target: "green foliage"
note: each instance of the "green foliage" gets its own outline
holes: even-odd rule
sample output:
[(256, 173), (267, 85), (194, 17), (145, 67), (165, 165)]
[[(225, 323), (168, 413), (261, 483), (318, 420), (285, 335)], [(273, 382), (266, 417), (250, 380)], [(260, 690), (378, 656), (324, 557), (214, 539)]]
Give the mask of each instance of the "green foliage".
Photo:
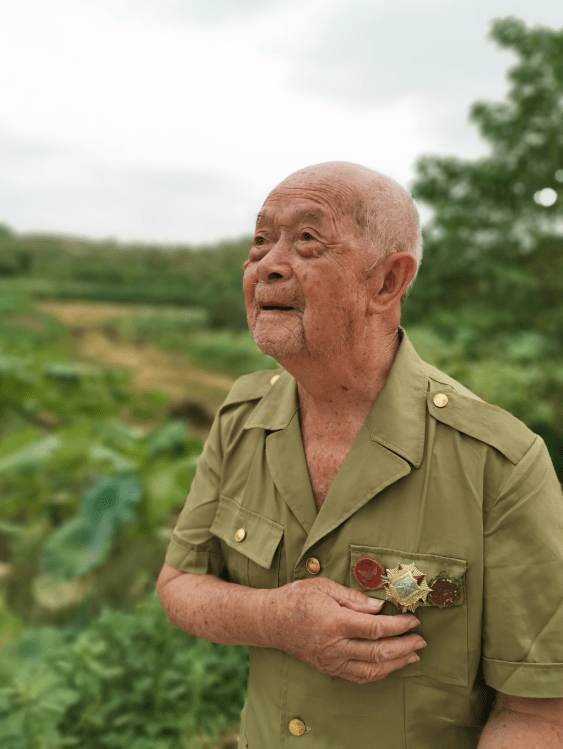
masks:
[[(243, 649), (218, 647), (189, 636), (171, 626), (153, 593), (133, 613), (127, 610), (152, 589), (164, 556), (170, 526), (191, 484), (203, 441), (191, 433), (185, 420), (168, 418), (169, 399), (158, 392), (131, 394), (125, 372), (77, 364), (68, 359), (72, 347), (63, 330), (38, 313), (14, 283), (0, 299), (0, 561), (0, 648), (0, 746), (7, 749), (58, 749), (65, 746), (152, 749), (196, 749), (207, 745), (237, 722), (246, 688), (246, 655)], [(203, 315), (164, 310), (164, 325), (191, 332)], [(121, 413), (132, 414), (145, 425), (133, 427), (122, 420)], [(24, 626), (37, 623), (54, 623), (67, 629), (31, 626), (17, 639)], [(109, 604), (119, 611), (99, 611)]]
[(60, 443), (56, 437), (48, 436), (27, 444), (22, 448), (0, 459), (0, 474), (12, 471), (18, 471), (34, 469), (42, 466), (51, 456), (55, 450), (59, 447)]
[(84, 493), (81, 507), (77, 516), (53, 532), (44, 547), (45, 561), (45, 568), (55, 576), (66, 578), (81, 577), (97, 566), (109, 556), (116, 532), (134, 516), (135, 507), (141, 498), (142, 488), (136, 476), (118, 475), (112, 477), (102, 477), (95, 485)]
[(211, 369), (230, 374), (235, 377), (258, 370), (279, 368), (279, 364), (273, 359), (263, 354), (257, 347), (249, 332), (239, 333), (227, 331), (218, 331), (214, 333), (208, 332), (200, 332), (191, 337), (187, 343), (186, 350), (188, 355), (194, 362)]
[[(65, 330), (51, 325), (48, 319), (35, 311), (27, 298), (5, 283), (0, 324), (0, 562), (11, 570), (4, 580), (3, 621), (12, 630), (12, 621), (69, 621), (84, 602), (84, 616), (94, 616), (104, 603), (128, 606), (152, 583), (161, 564), (167, 540), (162, 529), (182, 506), (190, 486), (203, 441), (190, 432), (186, 420), (168, 419), (169, 400), (160, 393), (131, 394), (127, 387), (127, 372), (69, 362)], [(132, 427), (120, 419), (123, 412), (149, 422), (144, 428)], [(34, 334), (24, 345), (12, 315)], [(118, 571), (119, 585), (112, 579), (111, 570)]]
[(412, 194), (433, 209), (433, 216), (424, 231), (425, 260), (405, 307), (404, 324), (417, 326), (420, 353), (475, 391), (478, 395), (509, 410), (545, 438), (559, 474), (563, 477), (563, 426), (557, 416), (563, 410), (563, 236), (563, 32), (541, 27), (528, 28), (517, 18), (494, 20), (491, 35), (500, 46), (515, 51), (519, 60), (509, 73), (510, 87), (506, 102), (478, 102), (471, 108), (471, 117), (490, 146), (490, 154), (473, 162), (452, 157), (426, 156), (419, 160)]
[(196, 739), (214, 740), (238, 720), (246, 689), (247, 659), (245, 648), (214, 645), (186, 634), (169, 623), (156, 596), (152, 594), (130, 613), (106, 610), (84, 630), (76, 632), (47, 628), (31, 629), (4, 649), (0, 670), (0, 745), (5, 749), (57, 749), (64, 746), (75, 746), (81, 749), (121, 749), (126, 746), (138, 749), (197, 747)]
[[(83, 577), (93, 572), (103, 575), (108, 564), (116, 561), (114, 552), (121, 539), (127, 537), (130, 544), (139, 544), (147, 535), (154, 538), (154, 557), (161, 565), (164, 548), (160, 530), (169, 513), (179, 510), (190, 487), (203, 441), (189, 432), (184, 421), (166, 422), (154, 431), (140, 433), (113, 419), (81, 419), (79, 415), (76, 422), (52, 435), (37, 439), (37, 429), (19, 423), (6, 439), (0, 459), (0, 476), (3, 480), (3, 495), (0, 501), (0, 512), (9, 525), (0, 527), (0, 549), (5, 546), (7, 558), (15, 564), (14, 575), (28, 579), (7, 598), (21, 617), (32, 613), (24, 600), (18, 607), (13, 596), (21, 596), (21, 588), (31, 584), (34, 575), (44, 570), (58, 577)], [(121, 599), (127, 600), (127, 584), (133, 585), (142, 569), (131, 568), (125, 572)], [(33, 525), (38, 529), (35, 535), (30, 532)]]
[[(119, 340), (137, 343), (152, 343), (167, 350), (185, 354), (192, 364), (236, 377), (259, 370), (278, 368), (279, 366), (275, 360), (263, 354), (257, 347), (249, 331), (215, 330), (206, 327), (201, 321), (203, 311), (191, 310), (173, 312), (154, 308), (150, 310), (142, 310), (126, 317), (119, 317), (106, 322), (106, 329)], [(194, 323), (199, 317), (200, 323)]]
[(185, 423), (182, 421), (173, 421), (168, 423), (159, 431), (151, 436), (147, 443), (146, 449), (148, 457), (152, 459), (162, 455), (182, 456), (185, 452), (185, 446), (187, 434)]
[(3, 223), (0, 223), (0, 241), (5, 241), (6, 239), (10, 239), (14, 237), (14, 233), (12, 229), (7, 225)]
[(205, 317), (212, 328), (246, 330), (246, 318), (242, 292), (242, 266), (251, 244), (250, 238), (220, 243), (213, 247), (151, 247), (99, 242), (45, 235), (18, 236), (12, 234), (3, 240), (0, 233), (0, 253), (3, 244), (10, 247), (9, 258), (6, 253), (5, 272), (0, 261), (0, 274), (19, 280), (21, 287), (38, 297), (50, 297), (185, 307), (203, 309)]
[(204, 309), (194, 308), (144, 307), (137, 310), (134, 315), (121, 316), (106, 322), (106, 330), (118, 338), (136, 343), (143, 343), (149, 341), (160, 341), (164, 338), (175, 336), (180, 339), (197, 330), (207, 326), (208, 320), (208, 315)]

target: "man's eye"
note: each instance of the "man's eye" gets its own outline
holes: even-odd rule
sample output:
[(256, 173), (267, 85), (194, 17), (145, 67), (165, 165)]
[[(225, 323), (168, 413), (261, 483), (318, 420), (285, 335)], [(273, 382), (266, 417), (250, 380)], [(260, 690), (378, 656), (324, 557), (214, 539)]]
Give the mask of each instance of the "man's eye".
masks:
[(303, 232), (302, 237), (305, 241), (309, 241), (314, 239), (313, 235), (308, 232)]
[(262, 245), (266, 243), (265, 237), (259, 236), (255, 238), (255, 245)]

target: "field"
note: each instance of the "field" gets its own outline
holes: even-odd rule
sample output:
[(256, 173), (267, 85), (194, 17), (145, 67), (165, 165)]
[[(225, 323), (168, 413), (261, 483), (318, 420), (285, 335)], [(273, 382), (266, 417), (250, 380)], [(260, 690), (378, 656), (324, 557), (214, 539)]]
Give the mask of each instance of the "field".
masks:
[[(130, 343), (119, 339), (114, 329), (129, 323), (137, 316), (151, 310), (145, 306), (81, 302), (58, 302), (52, 301), (39, 304), (39, 309), (61, 320), (70, 330), (76, 341), (76, 354), (81, 360), (124, 368), (131, 371), (130, 388), (136, 391), (159, 390), (177, 401), (185, 400), (201, 404), (202, 408), (216, 409), (224, 399), (235, 378), (195, 367), (187, 363), (186, 356), (178, 355), (141, 340)], [(157, 309), (157, 313), (163, 314), (162, 309)]]
[[(193, 477), (196, 461), (214, 414), (234, 380), (233, 375), (219, 373), (212, 352), (226, 341), (220, 332), (206, 329), (207, 349), (198, 348), (193, 356), (158, 346), (159, 335), (179, 337), (180, 349), (201, 314), (148, 305), (35, 300), (16, 283), (3, 281), (0, 299), (0, 486), (0, 745), (9, 749), (53, 749), (64, 746), (154, 748), (234, 746), (238, 716), (244, 699), (247, 666), (244, 648), (217, 648), (170, 626), (153, 591), (169, 536)], [(242, 370), (248, 344), (237, 333), (227, 368)], [(251, 372), (261, 354), (251, 351), (246, 367)], [(207, 357), (211, 368), (201, 366)]]

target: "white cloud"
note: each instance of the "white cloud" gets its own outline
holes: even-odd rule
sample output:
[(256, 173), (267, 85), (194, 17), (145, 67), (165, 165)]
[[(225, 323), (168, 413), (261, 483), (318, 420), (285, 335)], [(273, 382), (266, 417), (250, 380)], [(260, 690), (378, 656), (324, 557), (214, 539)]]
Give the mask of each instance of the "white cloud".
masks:
[[(484, 148), (465, 121), (467, 105), (476, 96), (503, 94), (502, 70), (509, 59), (484, 42), (489, 16), (503, 14), (508, 6), (523, 10), (525, 0), (478, 0), (467, 8), (449, 0), (395, 0), (353, 4), (339, 0), (49, 0), (3, 1), (0, 29), (0, 139), (2, 220), (21, 230), (41, 228), (131, 238), (194, 242), (247, 231), (266, 193), (288, 173), (307, 164), (334, 159), (355, 161), (379, 169), (406, 184), (412, 177), (414, 159), (423, 152), (444, 150), (473, 155)], [(537, 0), (531, 20), (549, 20), (551, 0)]]

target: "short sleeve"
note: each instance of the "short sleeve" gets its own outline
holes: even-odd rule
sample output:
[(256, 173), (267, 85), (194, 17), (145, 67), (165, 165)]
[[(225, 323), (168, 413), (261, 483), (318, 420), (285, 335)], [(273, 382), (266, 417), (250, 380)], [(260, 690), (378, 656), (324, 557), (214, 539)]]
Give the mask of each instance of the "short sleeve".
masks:
[(544, 442), (538, 437), (505, 481), (485, 521), (484, 544), (484, 561), (483, 668), (486, 683), (496, 690), (514, 696), (543, 698), (563, 696), (563, 495)]
[(212, 574), (220, 578), (225, 568), (219, 540), (209, 530), (217, 511), (222, 461), (219, 418), (219, 413), (216, 417), (201, 455), (198, 460), (196, 472), (188, 495), (173, 532), (165, 557), (166, 563), (179, 570), (198, 574)]

